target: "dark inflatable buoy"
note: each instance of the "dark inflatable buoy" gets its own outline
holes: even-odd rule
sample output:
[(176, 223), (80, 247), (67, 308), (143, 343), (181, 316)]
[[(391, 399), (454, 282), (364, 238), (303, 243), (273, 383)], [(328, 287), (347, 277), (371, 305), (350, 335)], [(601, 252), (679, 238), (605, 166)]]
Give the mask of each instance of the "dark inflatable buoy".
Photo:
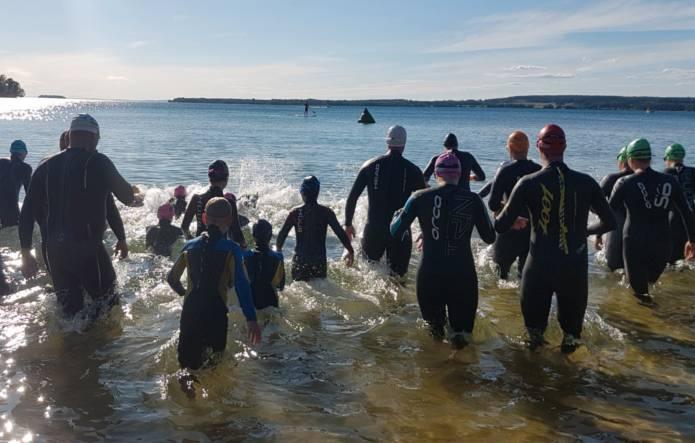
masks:
[(358, 121), (358, 123), (367, 124), (374, 124), (375, 120), (367, 108), (364, 108), (364, 109)]

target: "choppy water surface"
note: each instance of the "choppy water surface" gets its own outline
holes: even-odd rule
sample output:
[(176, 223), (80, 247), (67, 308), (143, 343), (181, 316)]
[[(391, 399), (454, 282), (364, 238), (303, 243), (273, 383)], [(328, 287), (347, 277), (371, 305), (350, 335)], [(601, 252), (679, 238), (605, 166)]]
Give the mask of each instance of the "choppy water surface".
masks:
[[(17, 291), (0, 302), (0, 440), (26, 441), (164, 440), (175, 441), (461, 441), (468, 439), (488, 441), (627, 440), (693, 440), (695, 436), (695, 315), (693, 308), (695, 272), (684, 265), (668, 271), (654, 292), (659, 306), (652, 309), (636, 304), (619, 275), (608, 274), (598, 256), (591, 260), (590, 304), (583, 334), (587, 346), (568, 358), (558, 353), (561, 331), (553, 319), (547, 335), (551, 345), (539, 354), (526, 351), (516, 283), (501, 283), (495, 279), (485, 248), (476, 241), (481, 292), (474, 346), (453, 355), (447, 346), (432, 343), (420, 318), (414, 291), (415, 254), (405, 288), (387, 279), (384, 268), (363, 263), (348, 271), (339, 263), (339, 241), (329, 235), (331, 261), (328, 281), (290, 284), (281, 297), (281, 310), (268, 315), (262, 345), (253, 349), (245, 346), (241, 312), (231, 313), (229, 349), (218, 367), (202, 371), (196, 399), (188, 399), (177, 384), (176, 339), (181, 301), (162, 280), (172, 261), (144, 253), (144, 228), (157, 220), (153, 212), (179, 182), (192, 190), (201, 189), (207, 163), (218, 156), (229, 162), (233, 173), (230, 189), (238, 194), (259, 193), (258, 207), (241, 210), (252, 218), (265, 217), (278, 229), (289, 209), (300, 201), (295, 186), (302, 176), (314, 172), (325, 184), (321, 200), (342, 215), (347, 191), (362, 161), (381, 152), (386, 126), (400, 122), (410, 131), (406, 155), (422, 166), (438, 149), (445, 132), (456, 131), (462, 144), (475, 153), (490, 176), (503, 155), (504, 138), (517, 128), (533, 133), (549, 120), (558, 122), (568, 130), (570, 165), (599, 177), (613, 168), (614, 151), (631, 138), (645, 135), (659, 147), (676, 140), (695, 149), (695, 128), (691, 114), (512, 110), (373, 108), (378, 125), (357, 126), (358, 108), (316, 108), (316, 117), (304, 118), (300, 109), (285, 107), (44, 101), (0, 99), (0, 148), (18, 137), (28, 142), (32, 164), (57, 148), (57, 138), (72, 112), (91, 111), (102, 124), (102, 151), (110, 155), (124, 175), (146, 191), (145, 208), (121, 208), (131, 246), (131, 258), (116, 262), (122, 301), (103, 321), (90, 327), (58, 318), (46, 275), (28, 283), (20, 276), (16, 229), (0, 231), (0, 248)], [(365, 201), (360, 201), (356, 224), (364, 221)]]

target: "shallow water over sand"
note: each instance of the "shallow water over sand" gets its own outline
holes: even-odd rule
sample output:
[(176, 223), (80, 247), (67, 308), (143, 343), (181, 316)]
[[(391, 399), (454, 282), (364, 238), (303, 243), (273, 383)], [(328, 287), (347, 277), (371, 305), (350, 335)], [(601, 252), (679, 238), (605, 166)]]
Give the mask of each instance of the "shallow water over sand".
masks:
[[(695, 313), (693, 309), (694, 270), (683, 266), (668, 271), (654, 292), (658, 306), (649, 309), (636, 303), (619, 276), (608, 273), (597, 256), (591, 257), (590, 304), (585, 325), (585, 346), (569, 358), (559, 353), (560, 329), (554, 319), (547, 334), (550, 345), (538, 354), (524, 349), (524, 330), (519, 308), (517, 284), (496, 281), (484, 246), (476, 240), (481, 296), (473, 346), (455, 354), (430, 340), (419, 313), (414, 292), (415, 253), (405, 287), (389, 280), (383, 267), (359, 263), (357, 270), (342, 267), (338, 240), (329, 234), (330, 257), (329, 279), (309, 284), (292, 282), (281, 296), (281, 310), (267, 315), (262, 346), (246, 347), (240, 310), (231, 314), (228, 350), (218, 366), (201, 372), (194, 401), (182, 392), (177, 381), (176, 340), (181, 301), (162, 280), (172, 261), (144, 254), (144, 230), (155, 221), (154, 210), (179, 183), (190, 184), (189, 191), (200, 189), (200, 170), (215, 156), (230, 161), (233, 177), (230, 188), (239, 195), (259, 193), (258, 206), (241, 210), (252, 219), (265, 217), (278, 229), (289, 208), (298, 203), (296, 180), (313, 171), (325, 184), (321, 199), (342, 217), (347, 188), (361, 162), (381, 151), (383, 133), (390, 122), (402, 122), (410, 130), (409, 156), (421, 165), (435, 152), (443, 134), (451, 128), (469, 143), (490, 176), (501, 157), (500, 140), (519, 126), (530, 131), (548, 120), (567, 121), (569, 137), (582, 140), (585, 154), (573, 153), (569, 163), (598, 177), (612, 168), (613, 151), (623, 140), (615, 134), (606, 148), (604, 134), (648, 133), (665, 126), (683, 140), (695, 140), (690, 115), (655, 113), (659, 124), (633, 113), (583, 113), (535, 111), (373, 109), (380, 127), (355, 127), (352, 109), (317, 109), (317, 117), (306, 120), (281, 107), (180, 108), (178, 104), (87, 104), (105, 128), (102, 150), (111, 156), (124, 175), (146, 191), (144, 208), (121, 208), (131, 246), (131, 258), (116, 262), (122, 300), (103, 321), (91, 326), (58, 318), (45, 275), (27, 284), (19, 275), (16, 230), (0, 230), (0, 247), (17, 292), (0, 302), (0, 440), (69, 441), (119, 440), (170, 441), (461, 441), (468, 439), (488, 441), (627, 440), (692, 440), (695, 436)], [(30, 146), (30, 163), (54, 149), (55, 140), (70, 111), (58, 107), (38, 120), (0, 119), (0, 145), (22, 136)], [(356, 219), (360, 227), (366, 211), (361, 200)], [(289, 257), (293, 246), (291, 237), (284, 250)]]

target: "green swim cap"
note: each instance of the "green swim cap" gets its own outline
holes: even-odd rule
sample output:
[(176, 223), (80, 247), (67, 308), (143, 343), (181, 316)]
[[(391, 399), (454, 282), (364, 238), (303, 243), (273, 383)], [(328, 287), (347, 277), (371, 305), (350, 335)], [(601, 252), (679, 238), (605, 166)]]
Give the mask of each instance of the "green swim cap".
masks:
[(648, 160), (652, 158), (652, 154), (650, 144), (645, 138), (639, 138), (634, 140), (627, 145), (626, 152), (627, 159), (644, 160)]
[(676, 143), (671, 145), (666, 148), (664, 156), (664, 160), (668, 160), (675, 161), (681, 160), (685, 157), (686, 153), (684, 147), (680, 144)]
[(625, 162), (627, 162), (627, 155), (626, 150), (627, 152), (627, 146), (623, 146), (619, 152), (617, 156), (617, 160), (624, 163)]

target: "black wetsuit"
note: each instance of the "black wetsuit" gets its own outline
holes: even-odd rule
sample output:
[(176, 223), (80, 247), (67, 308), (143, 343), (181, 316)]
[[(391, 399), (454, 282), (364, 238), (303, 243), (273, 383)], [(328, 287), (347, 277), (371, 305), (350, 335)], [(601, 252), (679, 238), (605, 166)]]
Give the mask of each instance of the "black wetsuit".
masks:
[[(522, 274), (521, 293), (521, 305), (526, 327), (531, 331), (544, 332), (547, 326), (552, 297), (555, 292), (558, 304), (558, 318), (563, 332), (580, 338), (588, 295), (588, 267), (587, 236), (604, 234), (615, 227), (614, 217), (598, 184), (590, 176), (571, 170), (563, 162), (554, 162), (535, 173), (525, 176), (517, 183), (505, 207), (497, 217), (495, 224), (496, 230), (501, 233), (509, 230), (517, 217), (530, 215), (531, 233), (529, 254)], [(587, 222), (590, 209), (599, 216), (600, 222), (587, 228)]]
[[(695, 168), (679, 164), (674, 167), (665, 169), (665, 173), (676, 176), (680, 184), (691, 212), (695, 212)], [(671, 229), (672, 243), (673, 247), (670, 262), (675, 262), (684, 258), (684, 247), (687, 240), (687, 232), (680, 215), (676, 212), (672, 211), (669, 218), (669, 224)]]
[(278, 307), (279, 303), (278, 294), (278, 290), (283, 290), (285, 283), (285, 274), (284, 263), (282, 254), (271, 250), (267, 245), (261, 246), (257, 244), (255, 251), (249, 251), (244, 253), (244, 262), (248, 273), (255, 306), (257, 310), (263, 309), (271, 306)]
[(178, 218), (185, 213), (188, 204), (185, 198), (186, 197), (177, 197), (175, 200), (174, 205), (175, 213), (175, 217)]
[[(624, 268), (623, 257), (623, 229), (625, 221), (625, 211), (623, 209), (613, 212), (616, 220), (616, 229), (605, 234), (604, 238), (603, 247), (608, 267), (613, 271)], [(628, 167), (625, 170), (608, 175), (602, 179), (600, 184), (602, 191), (608, 200), (611, 196), (615, 183), (621, 178), (634, 173)]]
[(316, 202), (308, 202), (291, 210), (277, 237), (277, 249), (281, 250), (289, 231), (294, 227), (296, 236), (296, 242), (291, 271), (293, 280), (300, 281), (306, 281), (318, 278), (325, 278), (327, 274), (326, 241), (327, 228), (329, 225), (346, 249), (352, 250), (348, 237), (338, 221), (334, 212), (329, 208), (321, 205)]
[(22, 185), (27, 193), (31, 179), (32, 171), (31, 166), (15, 157), (10, 159), (4, 158), (0, 159), (0, 227), (18, 226), (20, 210), (18, 202), (20, 190)]
[[(180, 322), (180, 332), (177, 350), (179, 363), (182, 368), (199, 369), (206, 361), (206, 349), (211, 348), (213, 352), (221, 352), (226, 348), (228, 321), (227, 294), (229, 287), (235, 289), (240, 306), (247, 321), (256, 321), (256, 314), (249, 284), (244, 268), (242, 252), (238, 244), (226, 238), (216, 226), (211, 226), (204, 234), (186, 243), (181, 254), (167, 276), (167, 282), (178, 294), (185, 297)], [(187, 271), (187, 288), (183, 286), (180, 280), (184, 271)]]
[(676, 177), (648, 169), (620, 179), (615, 186), (609, 203), (613, 211), (626, 210), (626, 219), (623, 231), (623, 254), (626, 273), (631, 286), (636, 295), (648, 295), (648, 283), (656, 283), (671, 257), (672, 247), (669, 224), (669, 212), (676, 211), (685, 221), (688, 233), (688, 239), (695, 240), (695, 218), (689, 209), (684, 194)]
[(103, 237), (106, 227), (108, 199), (111, 192), (123, 203), (130, 204), (133, 200), (133, 188), (119, 173), (109, 158), (98, 152), (72, 147), (42, 161), (33, 176), (25, 204), (31, 206), (32, 214), (22, 219), (19, 230), (22, 249), (31, 249), (32, 243), (33, 221), (45, 219), (45, 230), (48, 264), (58, 299), (67, 314), (71, 316), (83, 307), (82, 288), (94, 299), (102, 297), (115, 285), (116, 277), (110, 256), (103, 245)]
[(370, 160), (363, 165), (351, 190), (346, 203), (345, 225), (351, 227), (358, 198), (366, 186), (368, 193), (368, 215), (361, 242), (363, 252), (370, 260), (379, 261), (385, 253), (391, 270), (398, 275), (404, 275), (407, 271), (412, 251), (412, 240), (410, 230), (406, 230), (399, 238), (393, 238), (389, 233), (389, 227), (395, 212), (402, 207), (413, 192), (424, 188), (425, 184), (421, 170), (397, 152), (391, 151), (386, 154)]
[(491, 244), (495, 239), (495, 233), (486, 209), (480, 197), (455, 185), (440, 185), (429, 189), (417, 192), (409, 199), (403, 210), (394, 220), (391, 226), (391, 234), (395, 237), (401, 236), (408, 228), (417, 216), (423, 235), (423, 252), (417, 274), (417, 297), (423, 317), (428, 323), (434, 336), (443, 336), (448, 312), (449, 324), (455, 333), (465, 332), (472, 333), (478, 302), (478, 281), (470, 241), (474, 225), (482, 240)]
[[(478, 181), (484, 181), (486, 177), (484, 172), (473, 155), (467, 152), (454, 149), (455, 150), (447, 151), (456, 155), (461, 165), (461, 178), (459, 182), (459, 186), (467, 190), (470, 190), (470, 178), (471, 170), (475, 175)], [(440, 155), (435, 155), (429, 162), (423, 174), (425, 181), (428, 181), (434, 172), (436, 160)]]
[[(500, 278), (507, 279), (509, 271), (513, 263), (518, 259), (518, 267), (520, 276), (526, 261), (529, 249), (530, 237), (530, 226), (522, 230), (511, 230), (498, 236), (493, 247), (493, 259), (498, 268)], [(499, 213), (508, 199), (515, 185), (522, 177), (536, 172), (541, 169), (540, 165), (530, 160), (524, 159), (507, 163), (500, 167), (494, 179), (488, 203), (489, 208), (495, 213)], [(522, 216), (528, 218), (528, 210)]]
[(184, 235), (182, 229), (172, 225), (170, 221), (166, 220), (160, 220), (158, 225), (148, 227), (146, 233), (146, 247), (151, 249), (155, 254), (167, 257), (171, 256), (173, 244)]
[[(195, 216), (197, 225), (196, 232), (196, 236), (200, 236), (207, 228), (203, 221), (203, 215), (207, 202), (214, 197), (224, 197), (224, 193), (221, 188), (214, 186), (210, 186), (206, 192), (202, 194), (194, 194), (189, 203), (185, 213), (181, 224), (181, 228), (186, 236), (186, 238), (192, 238), (189, 232), (190, 224)], [(230, 203), (232, 207), (232, 217), (233, 221), (229, 228), (228, 236), (244, 248), (247, 246), (240, 226), (238, 213), (235, 198)]]

